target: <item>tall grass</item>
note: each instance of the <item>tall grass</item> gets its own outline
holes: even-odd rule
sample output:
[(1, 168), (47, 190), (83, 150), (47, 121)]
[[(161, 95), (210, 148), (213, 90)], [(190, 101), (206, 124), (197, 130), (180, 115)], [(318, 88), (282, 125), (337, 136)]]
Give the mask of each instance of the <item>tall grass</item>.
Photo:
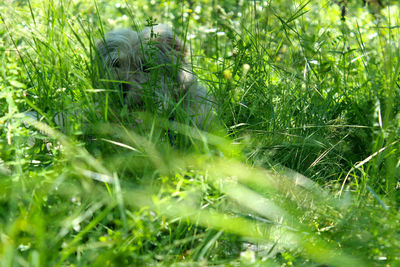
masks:
[[(398, 6), (390, 6), (374, 15), (354, 2), (347, 5), (346, 21), (341, 20), (340, 8), (330, 1), (310, 2), (226, 1), (177, 2), (171, 1), (135, 1), (129, 4), (114, 1), (72, 2), (45, 1), (11, 2), (0, 5), (1, 74), (0, 79), (0, 259), (3, 266), (126, 265), (296, 265), (363, 266), (399, 264), (398, 198), (397, 187), (399, 176), (399, 91), (397, 82), (399, 69)], [(167, 117), (151, 111), (130, 113), (123, 104), (120, 91), (101, 80), (95, 58), (95, 42), (113, 27), (131, 27), (139, 30), (147, 21), (172, 24), (177, 33), (187, 38), (194, 70), (213, 96), (218, 106), (216, 111), (222, 130), (208, 133), (182, 123), (169, 121)]]

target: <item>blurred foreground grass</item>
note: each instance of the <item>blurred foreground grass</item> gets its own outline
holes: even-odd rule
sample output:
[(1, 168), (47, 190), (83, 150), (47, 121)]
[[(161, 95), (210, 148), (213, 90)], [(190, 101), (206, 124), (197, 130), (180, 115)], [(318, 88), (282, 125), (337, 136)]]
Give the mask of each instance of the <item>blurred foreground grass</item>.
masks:
[[(398, 251), (400, 247), (398, 206), (400, 103), (398, 82), (399, 62), (399, 7), (390, 4), (375, 14), (355, 1), (347, 4), (346, 21), (341, 20), (340, 7), (330, 1), (308, 2), (227, 1), (134, 1), (130, 4), (113, 1), (26, 1), (8, 1), (0, 5), (1, 77), (0, 82), (0, 259), (3, 266), (88, 265), (226, 265), (231, 266), (248, 265), (373, 266), (378, 265), (395, 266), (399, 264)], [(95, 41), (113, 27), (131, 27), (138, 29), (154, 19), (159, 22), (172, 24), (180, 36), (185, 36), (190, 47), (194, 70), (216, 99), (223, 131), (206, 133), (148, 112), (130, 114), (119, 100), (118, 92), (103, 88), (93, 58)], [(33, 120), (32, 111), (42, 115)]]

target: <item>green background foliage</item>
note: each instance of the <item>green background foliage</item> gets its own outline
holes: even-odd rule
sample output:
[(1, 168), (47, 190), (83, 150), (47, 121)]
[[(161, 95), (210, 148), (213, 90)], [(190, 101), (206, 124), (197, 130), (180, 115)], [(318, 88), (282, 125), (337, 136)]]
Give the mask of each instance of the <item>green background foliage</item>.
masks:
[[(8, 1), (0, 3), (0, 261), (3, 266), (69, 266), (174, 265), (281, 266), (297, 265), (314, 266), (395, 266), (399, 264), (399, 178), (400, 94), (398, 76), (400, 67), (399, 30), (400, 9), (395, 2), (387, 1), (378, 6), (374, 0), (366, 6), (358, 1), (310, 1), (249, 1), (235, 0), (213, 1), (47, 1)], [(124, 103), (119, 88), (108, 88), (99, 75), (95, 45), (110, 29), (129, 28), (136, 30), (158, 23), (170, 24), (190, 50), (191, 67), (216, 102), (217, 128), (207, 133), (181, 122), (170, 122), (167, 114), (159, 114), (152, 105), (144, 112), (132, 112)]]

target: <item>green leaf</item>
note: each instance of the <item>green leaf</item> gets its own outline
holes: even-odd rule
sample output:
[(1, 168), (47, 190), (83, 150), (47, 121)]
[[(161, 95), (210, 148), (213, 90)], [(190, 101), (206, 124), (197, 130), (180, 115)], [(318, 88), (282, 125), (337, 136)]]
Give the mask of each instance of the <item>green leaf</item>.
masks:
[(11, 82), (10, 80), (10, 84), (14, 87), (17, 88), (26, 89), (26, 85), (18, 81), (12, 80)]

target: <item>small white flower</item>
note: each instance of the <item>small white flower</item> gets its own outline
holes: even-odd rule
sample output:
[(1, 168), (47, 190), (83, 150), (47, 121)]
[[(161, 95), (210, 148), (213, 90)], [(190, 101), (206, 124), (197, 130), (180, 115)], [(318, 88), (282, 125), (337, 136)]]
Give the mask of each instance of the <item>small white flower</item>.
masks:
[(246, 74), (250, 69), (251, 68), (249, 64), (245, 63), (244, 65), (243, 63), (243, 73)]

